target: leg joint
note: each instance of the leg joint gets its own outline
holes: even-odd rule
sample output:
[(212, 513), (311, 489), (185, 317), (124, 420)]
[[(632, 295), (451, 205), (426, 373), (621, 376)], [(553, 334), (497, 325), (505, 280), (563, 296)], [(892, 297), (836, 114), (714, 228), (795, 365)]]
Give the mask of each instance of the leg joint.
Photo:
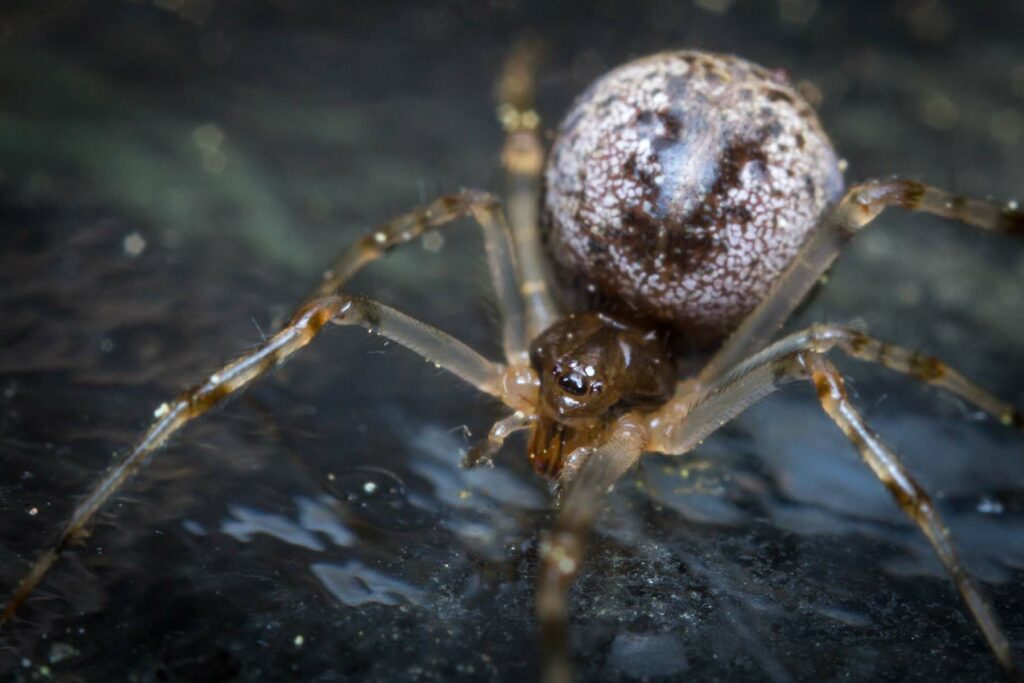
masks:
[(808, 328), (807, 334), (806, 349), (820, 354), (828, 352), (837, 345), (864, 346), (870, 339), (863, 333), (849, 326), (825, 324), (816, 324)]
[(480, 208), (491, 210), (497, 209), (501, 204), (499, 198), (490, 192), (484, 190), (467, 188), (454, 195), (450, 195), (442, 198), (442, 201), (448, 201), (452, 203), (446, 207), (453, 211), (455, 206), (459, 206), (464, 210), (472, 210), (475, 208)]

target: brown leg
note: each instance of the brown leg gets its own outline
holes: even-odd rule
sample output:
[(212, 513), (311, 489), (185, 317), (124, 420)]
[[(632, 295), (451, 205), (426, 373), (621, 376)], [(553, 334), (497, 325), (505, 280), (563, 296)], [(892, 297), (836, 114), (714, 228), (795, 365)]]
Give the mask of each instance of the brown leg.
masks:
[(545, 683), (569, 683), (573, 680), (570, 648), (567, 593), (580, 570), (593, 523), (607, 490), (638, 461), (646, 446), (646, 431), (638, 420), (626, 415), (617, 424), (608, 441), (594, 449), (581, 449), (570, 455), (567, 461), (575, 466), (563, 471), (561, 508), (554, 527), (542, 537), (538, 575), (537, 608), (541, 640), (542, 662), (541, 680)]
[(788, 268), (771, 289), (765, 299), (744, 321), (700, 373), (698, 385), (710, 382), (767, 343), (856, 234), (875, 219), (885, 208), (894, 207), (929, 213), (951, 219), (989, 231), (1024, 236), (1024, 212), (1014, 203), (1003, 205), (956, 195), (912, 180), (895, 179), (887, 181), (870, 182), (852, 187), (838, 204), (829, 211)]
[(842, 377), (829, 360), (818, 354), (806, 354), (803, 359), (814, 383), (823, 408), (858, 450), (865, 462), (890, 492), (905, 514), (912, 519), (926, 536), (951, 577), (996, 657), (1011, 679), (1018, 680), (1021, 674), (1007, 639), (991, 605), (967, 573), (950, 538), (950, 534), (929, 496), (913, 478), (892, 452), (867, 425), (848, 399)]
[(505, 367), (490, 362), (456, 339), (388, 307), (365, 298), (348, 296), (327, 296), (312, 301), (303, 306), (281, 330), (259, 347), (210, 375), (206, 381), (185, 391), (170, 403), (164, 403), (155, 411), (153, 423), (125, 458), (104, 476), (75, 509), (55, 544), (38, 558), (8, 601), (0, 615), (0, 624), (11, 619), (22, 602), (28, 597), (63, 551), (72, 541), (87, 535), (87, 526), (101, 508), (147, 460), (149, 456), (184, 426), (282, 363), (308, 344), (328, 321), (343, 325), (360, 325), (402, 344), (489, 394), (502, 398)]
[(498, 201), (493, 195), (479, 190), (464, 190), (459, 193), (443, 196), (424, 206), (375, 227), (346, 249), (330, 269), (325, 272), (323, 280), (308, 300), (340, 293), (344, 285), (367, 264), (380, 258), (392, 249), (419, 237), (428, 230), (438, 228), (460, 218), (472, 215), (482, 230), (486, 255), (501, 314), (505, 355), (510, 364), (527, 364), (527, 339), (513, 244)]
[(1019, 410), (990, 393), (936, 357), (927, 355), (872, 338), (862, 332), (849, 328), (823, 327), (817, 329), (828, 330), (839, 336), (838, 344), (840, 349), (853, 358), (877, 364), (921, 381), (958, 396), (991, 415), (1004, 425), (1024, 430), (1024, 418)]
[(507, 174), (507, 207), (517, 258), (522, 298), (526, 307), (527, 337), (533, 340), (561, 316), (550, 294), (550, 277), (538, 230), (538, 214), (544, 151), (538, 134), (540, 121), (534, 107), (534, 78), (540, 50), (538, 43), (530, 39), (519, 42), (509, 57), (498, 85), (499, 119), (507, 132), (502, 158)]
[[(764, 357), (783, 358), (801, 350), (825, 353), (836, 348), (856, 359), (877, 364), (936, 387), (966, 400), (1007, 426), (1024, 429), (1024, 416), (1015, 408), (979, 386), (939, 359), (877, 340), (852, 327), (819, 324), (788, 336), (719, 377), (710, 379), (704, 392), (694, 391), (693, 384), (682, 382), (676, 396), (655, 414), (655, 419), (667, 428), (655, 433), (659, 451), (677, 453), (685, 452), (694, 447), (723, 421), (731, 418), (735, 413), (725, 416), (716, 412), (719, 408), (718, 391), (724, 386), (732, 386), (732, 378), (737, 377), (741, 387), (744, 382), (756, 384), (757, 374), (765, 371)], [(685, 422), (677, 425), (684, 416), (688, 417)], [(743, 377), (744, 373), (750, 373), (752, 377)], [(735, 404), (724, 409), (736, 409)]]
[(680, 391), (675, 400), (675, 413), (660, 412), (651, 417), (650, 449), (673, 454), (685, 453), (752, 404), (783, 385), (799, 379), (813, 380), (824, 409), (859, 450), (864, 460), (892, 494), (902, 509), (922, 530), (953, 579), (963, 599), (999, 662), (1011, 677), (1018, 675), (1019, 670), (993, 608), (966, 572), (953, 546), (948, 530), (930, 499), (894, 455), (867, 425), (849, 401), (840, 374), (822, 354), (839, 343), (835, 328), (824, 327), (791, 335), (738, 365), (704, 388), (687, 397)]

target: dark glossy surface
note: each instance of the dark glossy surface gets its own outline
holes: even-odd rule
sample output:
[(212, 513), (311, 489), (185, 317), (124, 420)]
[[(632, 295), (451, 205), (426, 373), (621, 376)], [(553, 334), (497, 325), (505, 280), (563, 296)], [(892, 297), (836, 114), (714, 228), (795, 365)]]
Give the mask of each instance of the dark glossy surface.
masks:
[[(686, 3), (594, 3), (585, 15), (567, 6), (466, 3), (362, 10), (288, 2), (242, 13), (214, 6), (201, 22), (145, 4), (38, 3), (3, 22), (0, 85), (6, 95), (0, 125), (0, 444), (0, 586), (11, 587), (114, 453), (127, 447), (160, 403), (261, 338), (313, 284), (333, 253), (368, 225), (443, 191), (467, 185), (501, 189), (496, 156), (501, 142), (488, 93), (505, 51), (525, 27), (534, 27), (550, 47), (539, 95), (549, 126), (594, 76), (629, 57), (676, 46), (734, 52), (812, 83), (823, 93), (821, 117), (855, 179), (901, 172), (970, 194), (1020, 197), (1024, 183), (1024, 53), (1021, 9), (970, 9), (943, 3), (734, 3), (701, 1), (703, 7), (732, 6), (723, 15)], [(64, 558), (2, 642), (0, 676), (68, 680), (521, 680), (537, 673), (532, 583), (538, 531), (551, 520), (546, 485), (530, 471), (522, 439), (513, 439), (493, 470), (462, 472), (463, 424), (481, 436), (501, 411), (453, 379), (357, 330), (335, 330), (247, 395), (189, 429), (108, 509), (90, 540)], [(795, 387), (757, 407), (686, 459), (651, 458), (613, 493), (573, 599), (574, 647), (581, 676), (594, 681), (686, 676), (694, 680), (998, 680), (999, 672), (931, 552), (816, 406), (810, 388)], [(1024, 404), (1023, 245), (921, 217), (892, 214), (857, 243), (798, 321), (865, 319), (876, 336), (936, 353), (1018, 405)], [(842, 361), (866, 415), (935, 495), (969, 567), (991, 593), (1019, 655), (1024, 645), (1024, 439), (946, 399), (880, 372)], [(414, 245), (359, 278), (352, 288), (417, 314), (494, 357), (499, 348), (474, 231), (448, 231), (440, 255)]]

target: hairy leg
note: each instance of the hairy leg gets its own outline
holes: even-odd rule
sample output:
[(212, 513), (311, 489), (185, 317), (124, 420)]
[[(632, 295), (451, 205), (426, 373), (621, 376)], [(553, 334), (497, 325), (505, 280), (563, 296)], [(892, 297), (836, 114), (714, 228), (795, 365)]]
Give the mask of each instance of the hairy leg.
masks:
[(0, 624), (9, 620), (69, 544), (87, 534), (87, 526), (98, 511), (139, 469), (153, 452), (166, 443), (169, 438), (189, 423), (285, 361), (308, 344), (327, 322), (343, 325), (360, 325), (405, 346), (485, 392), (505, 399), (506, 373), (504, 366), (490, 362), (461, 342), (398, 311), (363, 297), (343, 296), (328, 296), (315, 299), (301, 307), (279, 332), (255, 349), (210, 375), (206, 381), (186, 390), (171, 402), (162, 404), (155, 412), (153, 423), (125, 457), (107, 473), (76, 507), (54, 545), (39, 556), (8, 601), (0, 615)]
[(426, 231), (444, 226), (457, 219), (472, 215), (483, 233), (486, 256), (498, 302), (503, 326), (503, 347), (509, 364), (527, 364), (527, 343), (522, 301), (519, 297), (519, 284), (514, 248), (499, 202), (493, 195), (479, 190), (464, 190), (458, 193), (443, 196), (428, 204), (375, 227), (347, 248), (325, 274), (323, 279), (308, 300), (340, 293), (343, 286), (367, 264), (384, 256), (387, 252), (420, 236)]
[[(862, 331), (848, 326), (819, 324), (787, 336), (760, 353), (737, 365), (720, 377), (711, 379), (696, 391), (692, 383), (682, 382), (674, 398), (655, 413), (652, 419), (666, 428), (655, 434), (659, 450), (676, 453), (686, 452), (695, 446), (721, 423), (729, 419), (749, 404), (727, 406), (736, 412), (726, 416), (719, 414), (717, 391), (724, 386), (731, 386), (734, 382), (755, 384), (760, 381), (759, 374), (767, 371), (765, 359), (777, 359), (801, 351), (824, 353), (837, 349), (856, 359), (877, 364), (938, 388), (963, 399), (991, 415), (1004, 425), (1024, 429), (1024, 417), (1019, 410), (1001, 400), (937, 358), (874, 339)], [(761, 397), (752, 394), (748, 397), (751, 404)]]
[(816, 326), (817, 330), (838, 335), (838, 347), (849, 356), (866, 362), (875, 363), (958, 396), (991, 415), (1004, 425), (1024, 429), (1024, 416), (1013, 406), (1000, 399), (946, 364), (940, 359), (872, 338), (862, 332), (850, 328)]
[(1011, 679), (1019, 680), (1021, 673), (994, 609), (968, 574), (956, 551), (947, 528), (927, 492), (919, 485), (893, 453), (867, 424), (849, 401), (841, 375), (831, 362), (821, 354), (805, 354), (804, 359), (805, 367), (810, 373), (823, 409), (857, 449), (865, 462), (884, 485), (907, 516), (914, 521), (926, 537), (953, 580), (964, 601), (998, 660)]
[(569, 636), (567, 593), (578, 574), (584, 558), (591, 529), (604, 497), (609, 488), (637, 462), (645, 449), (647, 434), (640, 419), (627, 414), (617, 422), (608, 440), (595, 448), (579, 449), (570, 455), (560, 481), (562, 489), (561, 508), (553, 528), (542, 537), (538, 575), (537, 606), (542, 651), (541, 678), (544, 683), (569, 683), (573, 680)]
[(758, 349), (763, 348), (856, 234), (874, 220), (885, 208), (894, 207), (934, 214), (989, 231), (1024, 236), (1024, 212), (1014, 203), (1003, 205), (953, 194), (912, 180), (896, 179), (864, 183), (850, 188), (840, 202), (828, 212), (788, 268), (774, 285), (760, 305), (745, 319), (703, 370), (697, 380), (698, 384), (707, 384)]
[(963, 599), (999, 662), (1011, 677), (1019, 675), (1019, 670), (994, 610), (967, 573), (954, 548), (947, 528), (925, 491), (918, 485), (892, 452), (867, 425), (848, 399), (840, 374), (822, 353), (839, 343), (834, 337), (803, 332), (786, 338), (741, 363), (709, 385), (697, 390), (683, 411), (677, 414), (655, 414), (651, 419), (651, 449), (673, 454), (683, 454), (752, 404), (783, 385), (796, 380), (812, 380), (823, 408), (858, 449), (863, 459), (891, 493), (899, 506), (920, 528), (953, 579)]
[(538, 43), (528, 39), (520, 42), (509, 56), (497, 89), (499, 119), (507, 133), (502, 158), (507, 175), (507, 207), (516, 252), (522, 298), (526, 307), (526, 326), (528, 339), (534, 339), (561, 316), (550, 294), (550, 276), (538, 229), (538, 219), (544, 152), (539, 133), (540, 119), (534, 108), (534, 78), (540, 50)]

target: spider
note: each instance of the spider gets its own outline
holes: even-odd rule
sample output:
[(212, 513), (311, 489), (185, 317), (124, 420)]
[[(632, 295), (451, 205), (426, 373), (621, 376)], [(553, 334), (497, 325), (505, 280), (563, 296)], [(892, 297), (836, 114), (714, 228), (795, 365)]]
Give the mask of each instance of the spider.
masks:
[[(1009, 426), (1024, 427), (1022, 415), (939, 360), (868, 336), (854, 326), (816, 325), (774, 341), (772, 337), (854, 237), (889, 206), (930, 213), (993, 232), (1024, 235), (1024, 213), (1016, 206), (963, 197), (906, 178), (867, 182), (844, 189), (841, 164), (815, 113), (781, 71), (770, 71), (737, 57), (692, 51), (664, 52), (620, 66), (597, 80), (572, 106), (546, 155), (533, 102), (536, 47), (524, 44), (511, 55), (499, 83), (499, 118), (507, 134), (502, 158), (509, 182), (505, 204), (485, 191), (467, 190), (441, 198), (373, 229), (342, 253), (319, 285), (274, 336), (155, 410), (154, 421), (126, 456), (79, 502), (55, 544), (40, 555), (6, 603), (0, 622), (8, 622), (69, 545), (85, 535), (94, 516), (139, 468), (178, 431), (295, 354), (329, 324), (367, 328), (406, 347), (501, 402), (508, 411), (465, 456), (466, 467), (488, 465), (512, 432), (528, 431), (528, 456), (535, 470), (555, 483), (560, 509), (553, 528), (542, 534), (536, 589), (543, 680), (554, 683), (572, 680), (567, 594), (585, 559), (588, 537), (605, 493), (648, 452), (684, 455), (750, 405), (791, 381), (810, 381), (824, 410), (932, 545), (995, 656), (1010, 678), (1021, 674), (993, 608), (963, 566), (946, 527), (931, 499), (850, 402), (842, 376), (827, 356), (833, 351), (904, 374), (960, 397)], [(354, 274), (389, 251), (464, 217), (472, 217), (483, 233), (486, 257), (500, 309), (504, 363), (492, 362), (445, 333), (371, 299), (343, 291)]]

